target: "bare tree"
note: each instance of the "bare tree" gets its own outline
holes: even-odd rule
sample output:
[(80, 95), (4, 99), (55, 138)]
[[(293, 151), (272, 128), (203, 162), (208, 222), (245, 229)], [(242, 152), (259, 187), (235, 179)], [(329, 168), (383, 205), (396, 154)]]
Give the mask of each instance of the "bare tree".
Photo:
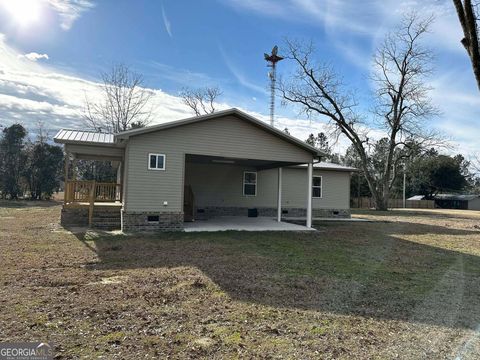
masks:
[(421, 40), (432, 21), (432, 18), (422, 20), (413, 15), (405, 16), (398, 28), (386, 37), (384, 42), (374, 56), (373, 80), (376, 86), (376, 102), (375, 113), (378, 117), (382, 130), (387, 133), (387, 141), (386, 151), (382, 155), (383, 171), (379, 172), (373, 169), (370, 153), (370, 142), (366, 125), (356, 110), (358, 104), (353, 94), (347, 90), (339, 76), (327, 65), (313, 63), (313, 46), (286, 40), (289, 52), (287, 57), (297, 63), (297, 70), (290, 82), (280, 84), (279, 89), (285, 101), (299, 105), (300, 109), (308, 115), (319, 115), (329, 120), (334, 132), (342, 134), (348, 138), (353, 145), (361, 160), (362, 169), (374, 198), (377, 210), (387, 210), (390, 191), (396, 176), (396, 170), (401, 160), (408, 155), (408, 147), (410, 143), (430, 145), (436, 140), (436, 134), (423, 131), (422, 120), (434, 115), (436, 111), (428, 97), (428, 88), (425, 84), (425, 77), (431, 73), (431, 51), (423, 46)]
[(142, 127), (148, 125), (151, 114), (151, 110), (148, 106), (149, 101), (154, 93), (144, 87), (143, 76), (133, 71), (127, 66), (123, 64), (115, 64), (109, 72), (102, 73), (102, 78), (103, 82), (102, 87), (103, 98), (99, 101), (91, 101), (86, 95), (85, 104), (85, 112), (84, 116), (88, 125), (99, 131), (118, 132), (125, 131), (133, 127)]
[(213, 113), (215, 112), (215, 102), (219, 96), (223, 95), (221, 91), (218, 87), (206, 87), (198, 89), (185, 88), (181, 91), (180, 96), (182, 97), (183, 103), (189, 107), (193, 111), (196, 116)]
[(470, 59), (473, 71), (479, 90), (480, 90), (480, 54), (478, 30), (477, 26), (478, 16), (478, 10), (477, 8), (479, 4), (470, 0), (453, 0), (461, 27), (462, 27), (464, 38), (460, 41), (465, 48)]

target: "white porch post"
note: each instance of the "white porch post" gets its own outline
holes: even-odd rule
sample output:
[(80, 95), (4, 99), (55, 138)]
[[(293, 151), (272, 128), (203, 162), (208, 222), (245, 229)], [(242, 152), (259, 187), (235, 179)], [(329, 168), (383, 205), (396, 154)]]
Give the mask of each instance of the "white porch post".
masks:
[(308, 166), (308, 172), (307, 170), (308, 176), (308, 182), (307, 180), (308, 187), (307, 192), (308, 196), (307, 203), (306, 226), (310, 228), (312, 227), (312, 188), (313, 168), (313, 163), (309, 163)]
[(282, 169), (280, 166), (278, 169), (278, 180), (277, 199), (277, 221), (280, 222), (281, 222), (282, 209)]

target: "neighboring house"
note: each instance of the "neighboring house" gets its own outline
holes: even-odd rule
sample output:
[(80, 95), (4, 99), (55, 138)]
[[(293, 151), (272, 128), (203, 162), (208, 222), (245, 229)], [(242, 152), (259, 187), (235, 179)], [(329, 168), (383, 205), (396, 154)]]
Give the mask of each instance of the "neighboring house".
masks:
[[(435, 207), (439, 208), (450, 209), (478, 210), (480, 210), (480, 195), (470, 194), (463, 195), (457, 194), (438, 194), (434, 196)], [(415, 200), (417, 201), (426, 199), (424, 195), (415, 195), (407, 200)]]
[[(65, 199), (62, 215), (62, 223), (88, 222), (92, 225), (115, 227), (115, 212), (121, 215), (121, 228), (126, 231), (139, 230), (182, 230), (184, 221), (201, 220), (223, 215), (238, 216), (264, 216), (275, 217), (279, 221), (283, 218), (306, 218), (307, 227), (311, 227), (312, 217), (349, 217), (350, 173), (356, 169), (320, 162), (323, 155), (321, 151), (235, 108), (211, 114), (113, 134), (109, 134), (72, 130), (60, 130), (54, 138), (55, 142), (64, 144), (67, 153)], [(117, 184), (93, 184), (89, 182), (75, 180), (68, 163), (74, 159), (111, 160), (118, 168)]]

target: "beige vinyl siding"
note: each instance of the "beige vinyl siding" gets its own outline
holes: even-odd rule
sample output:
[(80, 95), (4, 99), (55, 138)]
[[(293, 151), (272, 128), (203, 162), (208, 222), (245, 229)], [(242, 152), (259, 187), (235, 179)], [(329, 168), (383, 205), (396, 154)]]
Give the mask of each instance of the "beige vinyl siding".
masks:
[(196, 205), (200, 207), (210, 206), (261, 207), (269, 207), (276, 206), (277, 180), (277, 170), (269, 170), (257, 171), (257, 196), (249, 196), (243, 195), (243, 175), (244, 171), (255, 171), (256, 168), (223, 164), (199, 164), (187, 163), (186, 168), (185, 177), (186, 185), (191, 185), (195, 198)]
[[(277, 169), (257, 171), (257, 196), (243, 196), (242, 188), (243, 184), (243, 172), (255, 169), (247, 167), (221, 164), (196, 164), (186, 163), (186, 185), (191, 185), (195, 198), (197, 207), (215, 206), (256, 207), (276, 207), (277, 195), (278, 173)], [(322, 176), (323, 185), (323, 198), (312, 200), (313, 208), (322, 209), (349, 209), (350, 173), (344, 172), (314, 170), (314, 175)], [(283, 208), (306, 208), (307, 196), (307, 169), (284, 168), (282, 178)]]
[[(193, 154), (215, 156), (304, 163), (311, 162), (313, 158), (312, 154), (303, 149), (234, 116), (224, 117), (130, 137), (127, 153), (129, 160), (127, 172), (128, 186), (125, 205), (126, 211), (183, 211), (183, 196), (184, 162), (185, 154)], [(166, 166), (165, 171), (158, 171), (148, 170), (148, 153), (160, 153), (166, 155)], [(239, 191), (241, 191), (242, 177), (240, 177)], [(163, 206), (164, 201), (168, 202), (168, 206)]]
[[(322, 176), (322, 198), (312, 198), (312, 207), (315, 209), (350, 209), (350, 172), (314, 170), (313, 175), (318, 176)], [(293, 208), (306, 206), (307, 190), (307, 169), (303, 168), (286, 168), (283, 172), (283, 207), (291, 207)]]

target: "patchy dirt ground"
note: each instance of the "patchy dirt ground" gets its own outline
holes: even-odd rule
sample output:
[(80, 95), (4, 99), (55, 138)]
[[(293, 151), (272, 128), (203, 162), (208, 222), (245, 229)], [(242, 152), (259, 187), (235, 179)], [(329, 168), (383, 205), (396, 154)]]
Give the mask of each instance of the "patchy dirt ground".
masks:
[(168, 234), (153, 236), (128, 236), (66, 230), (58, 225), (60, 207), (53, 203), (0, 203), (0, 341), (47, 341), (53, 344), (57, 358), (65, 359), (101, 357), (111, 359), (170, 358), (353, 359), (475, 359), (480, 357), (480, 213), (447, 211), (398, 211), (385, 213), (365, 212), (356, 215), (376, 222), (336, 223), (320, 223), (316, 233), (248, 233), (236, 232), (193, 234)]

